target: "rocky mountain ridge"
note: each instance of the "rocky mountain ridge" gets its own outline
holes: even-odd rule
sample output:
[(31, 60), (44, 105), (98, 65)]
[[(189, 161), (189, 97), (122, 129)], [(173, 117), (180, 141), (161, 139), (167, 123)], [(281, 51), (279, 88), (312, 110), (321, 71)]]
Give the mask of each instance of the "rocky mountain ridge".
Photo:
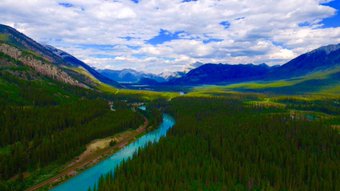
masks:
[(46, 60), (41, 60), (34, 57), (33, 55), (24, 53), (20, 50), (14, 47), (4, 43), (0, 43), (0, 52), (4, 53), (12, 58), (17, 60), (26, 65), (32, 68), (39, 73), (43, 75), (64, 83), (70, 84), (71, 85), (85, 88), (87, 86), (81, 83), (74, 79), (69, 75), (68, 74), (57, 67), (53, 65)]

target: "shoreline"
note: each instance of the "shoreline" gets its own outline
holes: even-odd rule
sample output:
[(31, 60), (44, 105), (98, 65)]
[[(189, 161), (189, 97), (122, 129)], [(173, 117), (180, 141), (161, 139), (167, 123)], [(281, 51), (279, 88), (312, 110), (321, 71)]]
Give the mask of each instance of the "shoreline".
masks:
[[(140, 126), (140, 127), (133, 131), (129, 130), (122, 132), (117, 135), (112, 136), (101, 139), (97, 139), (88, 144), (87, 149), (80, 155), (65, 165), (65, 167), (56, 175), (42, 182), (31, 187), (26, 189), (25, 191), (34, 191), (48, 186), (50, 189), (60, 184), (86, 170), (97, 164), (103, 160), (107, 158), (127, 145), (137, 138), (137, 137), (145, 132), (150, 122), (144, 116), (144, 124)], [(121, 141), (117, 142), (117, 144), (113, 146), (104, 148), (89, 154), (85, 156), (83, 160), (80, 160), (80, 157), (88, 151), (88, 146), (102, 140), (110, 139), (114, 138), (114, 137), (126, 133), (128, 133), (127, 137), (123, 137)]]

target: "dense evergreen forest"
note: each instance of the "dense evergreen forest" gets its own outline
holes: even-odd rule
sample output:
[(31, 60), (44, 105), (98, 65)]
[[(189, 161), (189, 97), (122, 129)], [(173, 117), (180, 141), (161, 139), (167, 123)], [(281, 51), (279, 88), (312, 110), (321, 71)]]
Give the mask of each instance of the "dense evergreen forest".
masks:
[[(99, 180), (98, 191), (145, 190), (266, 190), (335, 191), (340, 189), (340, 134), (336, 127), (340, 124), (339, 115), (340, 107), (333, 107), (339, 103), (339, 99), (324, 101), (320, 100), (313, 103), (301, 104), (303, 99), (277, 98), (278, 102), (287, 104), (286, 106), (257, 102), (249, 102), (249, 97), (230, 96), (217, 98), (174, 98), (165, 110), (176, 118), (176, 125), (159, 143), (150, 145), (136, 154), (134, 158), (126, 162), (114, 174), (109, 174)], [(302, 106), (310, 111), (327, 111), (328, 115), (322, 115), (316, 112), (297, 112)]]
[[(85, 145), (96, 138), (106, 137), (125, 130), (136, 128), (143, 123), (143, 116), (127, 108), (118, 110), (117, 112), (110, 111), (106, 101), (100, 100), (82, 100), (71, 104), (57, 106), (53, 106), (41, 108), (37, 107), (15, 107), (9, 106), (1, 108), (0, 123), (2, 124), (0, 128), (0, 144), (1, 148), (0, 157), (0, 180), (7, 180), (15, 175), (34, 169), (38, 169), (54, 162), (64, 163), (78, 155), (85, 149)], [(18, 185), (17, 181), (14, 185)], [(7, 190), (5, 188), (0, 190)]]
[[(3, 54), (0, 54), (0, 132), (0, 190), (23, 190), (32, 184), (27, 179), (30, 175), (47, 167), (52, 164), (55, 166), (62, 166), (85, 150), (85, 145), (95, 139), (111, 136), (129, 129), (133, 129), (137, 128), (144, 123), (144, 118), (141, 113), (132, 111), (130, 106), (119, 98), (112, 95), (103, 93), (93, 89), (88, 89), (76, 87), (59, 82), (41, 75), (30, 68), (23, 65), (19, 62)], [(109, 102), (111, 102), (115, 111), (110, 110)]]

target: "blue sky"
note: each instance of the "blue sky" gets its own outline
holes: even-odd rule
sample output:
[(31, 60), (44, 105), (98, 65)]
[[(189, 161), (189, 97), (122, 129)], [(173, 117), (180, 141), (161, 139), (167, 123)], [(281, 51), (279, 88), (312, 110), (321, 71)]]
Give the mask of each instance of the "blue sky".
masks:
[(173, 33), (169, 31), (162, 29), (160, 29), (159, 34), (146, 41), (146, 43), (153, 45), (163, 44), (165, 42), (174, 40), (182, 38), (180, 36), (180, 34), (184, 33), (184, 31), (176, 31)]
[(340, 6), (340, 1), (338, 0), (334, 1), (333, 1), (323, 4), (329, 6), (337, 10), (338, 12), (332, 16), (324, 19), (323, 21), (322, 19), (322, 23), (323, 23), (325, 28), (332, 27), (340, 27), (340, 12), (339, 14)]
[(197, 62), (208, 63), (228, 63), (232, 64), (245, 63), (266, 63), (270, 65), (282, 64), (303, 53), (327, 44), (340, 43), (340, 0), (232, 0), (228, 1), (210, 0), (94, 0), (89, 1), (81, 0), (28, 0), (22, 1), (0, 0), (0, 23), (11, 26), (28, 35), (39, 42), (52, 45), (70, 53), (96, 68), (120, 69), (129, 68), (154, 73), (169, 73), (177, 71), (185, 71), (197, 66)]

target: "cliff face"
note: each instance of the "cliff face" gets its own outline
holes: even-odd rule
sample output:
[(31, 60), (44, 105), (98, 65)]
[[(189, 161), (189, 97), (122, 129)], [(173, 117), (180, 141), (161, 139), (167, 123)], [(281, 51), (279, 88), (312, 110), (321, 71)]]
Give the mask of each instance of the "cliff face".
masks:
[(36, 58), (32, 55), (23, 53), (22, 51), (14, 47), (7, 44), (1, 43), (0, 46), (0, 52), (1, 52), (15, 59), (32, 68), (39, 73), (43, 75), (51, 78), (55, 80), (75, 86), (86, 88), (87, 86), (81, 83), (74, 79), (65, 72), (63, 71), (59, 68), (42, 59), (42, 60)]

